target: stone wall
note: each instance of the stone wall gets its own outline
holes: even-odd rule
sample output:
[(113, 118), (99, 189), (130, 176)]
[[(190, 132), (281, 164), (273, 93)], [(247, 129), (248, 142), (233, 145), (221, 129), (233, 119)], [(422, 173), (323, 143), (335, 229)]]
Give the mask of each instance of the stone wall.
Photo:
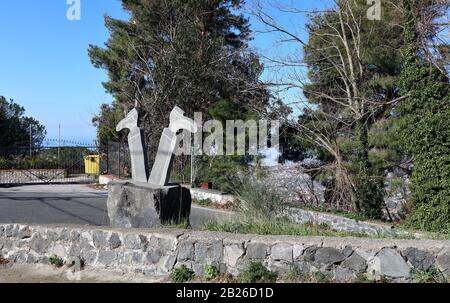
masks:
[(191, 195), (193, 200), (209, 200), (213, 203), (223, 205), (231, 203), (231, 204), (235, 202), (235, 197), (231, 195), (224, 193), (220, 191), (210, 189), (194, 188), (190, 188)]
[[(282, 215), (299, 224), (309, 223), (313, 223), (318, 225), (323, 224), (330, 226), (333, 230), (377, 236), (395, 236), (408, 235), (408, 232), (396, 229), (391, 225), (378, 223), (374, 223), (363, 221), (359, 221), (334, 214), (300, 209), (291, 207), (286, 209)], [(420, 234), (415, 234), (415, 236), (420, 236)]]
[(72, 257), (84, 259), (86, 265), (91, 267), (120, 269), (125, 272), (137, 272), (150, 275), (165, 275), (183, 264), (194, 269), (197, 274), (202, 275), (205, 264), (213, 264), (221, 270), (235, 275), (242, 271), (251, 260), (260, 260), (271, 270), (283, 273), (295, 266), (304, 272), (315, 272), (319, 271), (330, 274), (338, 281), (350, 280), (358, 273), (367, 273), (370, 278), (379, 278), (383, 276), (397, 280), (405, 280), (410, 278), (412, 268), (423, 272), (434, 266), (450, 278), (450, 241), (366, 239), (362, 238), (340, 238), (237, 235), (224, 233), (166, 229), (162, 230), (138, 229), (120, 229), (81, 227), (36, 226), (15, 224), (0, 224), (0, 257), (19, 263), (49, 263), (49, 257), (55, 255), (67, 260)]

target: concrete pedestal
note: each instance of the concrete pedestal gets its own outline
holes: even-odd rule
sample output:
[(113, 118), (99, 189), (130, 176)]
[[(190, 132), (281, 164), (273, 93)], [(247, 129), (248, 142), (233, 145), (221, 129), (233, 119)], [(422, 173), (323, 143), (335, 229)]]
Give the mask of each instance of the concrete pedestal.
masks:
[(178, 184), (169, 185), (161, 187), (154, 187), (150, 184), (134, 182), (115, 181), (108, 183), (108, 197), (107, 206), (111, 227), (128, 228), (144, 228), (157, 227), (163, 224), (176, 224), (189, 221), (191, 205), (191, 195), (189, 189), (183, 187)]

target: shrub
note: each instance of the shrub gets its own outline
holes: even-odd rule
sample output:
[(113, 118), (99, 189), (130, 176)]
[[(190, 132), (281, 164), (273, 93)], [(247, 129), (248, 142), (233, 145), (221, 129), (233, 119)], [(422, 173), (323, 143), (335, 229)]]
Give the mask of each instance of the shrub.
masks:
[(411, 282), (416, 283), (447, 283), (448, 281), (442, 273), (435, 267), (431, 267), (430, 269), (426, 271), (422, 271), (412, 270), (411, 274)]
[(290, 270), (286, 273), (285, 278), (286, 282), (293, 283), (305, 283), (310, 281), (310, 275), (299, 270), (296, 266), (292, 266)]
[(219, 271), (215, 266), (211, 265), (206, 265), (205, 268), (205, 277), (208, 281), (216, 279), (219, 275)]
[(49, 258), (49, 263), (54, 266), (57, 267), (62, 267), (64, 264), (64, 260), (61, 258), (55, 255)]
[(260, 172), (258, 171), (252, 174), (244, 174), (240, 176), (239, 181), (235, 183), (235, 193), (239, 199), (238, 210), (241, 212), (248, 218), (267, 219), (271, 219), (274, 215), (278, 215), (282, 213), (286, 205), (286, 204), (282, 197), (280, 196), (275, 188), (267, 184), (261, 180), (263, 178)]
[(238, 281), (242, 283), (271, 283), (276, 282), (277, 274), (268, 270), (261, 262), (251, 262), (246, 270), (241, 273), (238, 277)]
[(195, 274), (193, 270), (188, 268), (186, 265), (182, 265), (181, 267), (174, 269), (170, 276), (172, 282), (179, 283), (189, 282), (195, 278)]
[(207, 207), (208, 206), (209, 206), (214, 203), (210, 200), (212, 199), (194, 199), (192, 202), (198, 205)]

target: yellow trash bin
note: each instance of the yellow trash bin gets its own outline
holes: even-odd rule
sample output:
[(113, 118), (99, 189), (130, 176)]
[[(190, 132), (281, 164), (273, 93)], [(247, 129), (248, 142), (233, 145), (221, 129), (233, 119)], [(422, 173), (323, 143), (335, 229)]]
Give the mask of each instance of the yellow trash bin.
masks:
[(86, 156), (84, 157), (85, 165), (85, 173), (88, 175), (94, 175), (99, 176), (100, 174), (100, 164), (101, 156), (97, 155), (89, 155), (91, 156)]

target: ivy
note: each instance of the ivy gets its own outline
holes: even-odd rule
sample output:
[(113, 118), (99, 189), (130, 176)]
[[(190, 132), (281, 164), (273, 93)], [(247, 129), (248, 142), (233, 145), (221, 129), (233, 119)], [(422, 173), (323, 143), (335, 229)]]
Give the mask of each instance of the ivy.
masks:
[(405, 62), (400, 79), (400, 85), (403, 95), (408, 95), (408, 99), (403, 103), (400, 109), (401, 118), (399, 126), (401, 143), (405, 151), (412, 156), (414, 166), (411, 180), (412, 184), (412, 201), (414, 205), (414, 209), (408, 221), (409, 226), (424, 230), (433, 231), (450, 231), (450, 88), (448, 78), (443, 73), (420, 57), (415, 46), (417, 38), (414, 28), (414, 8), (411, 0), (404, 0), (405, 48)]

